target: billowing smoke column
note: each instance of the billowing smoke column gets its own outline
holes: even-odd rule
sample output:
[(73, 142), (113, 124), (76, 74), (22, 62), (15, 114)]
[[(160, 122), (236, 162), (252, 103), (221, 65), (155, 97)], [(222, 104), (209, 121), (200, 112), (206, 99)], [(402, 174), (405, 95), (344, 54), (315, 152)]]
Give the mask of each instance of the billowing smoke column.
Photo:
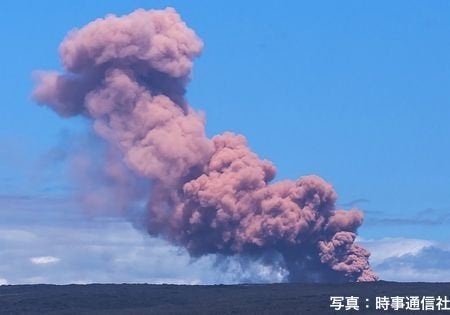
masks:
[(183, 96), (192, 68), (193, 60), (202, 51), (202, 41), (184, 23), (173, 8), (158, 11), (138, 10), (124, 17), (107, 16), (70, 33), (59, 47), (65, 73), (39, 72), (34, 97), (39, 103), (47, 105), (63, 117), (81, 115), (92, 121), (95, 132), (121, 153), (123, 161), (129, 170), (152, 183), (148, 198), (146, 229), (150, 234), (162, 237), (186, 248), (192, 256), (215, 254), (230, 256), (261, 257), (276, 254), (282, 257), (290, 281), (337, 282), (378, 280), (368, 264), (369, 252), (354, 243), (357, 229), (363, 222), (363, 214), (356, 210), (345, 211), (335, 209), (336, 194), (331, 185), (316, 176), (305, 176), (296, 181), (282, 181), (270, 184), (277, 171), (271, 162), (261, 159), (249, 149), (243, 136), (227, 132), (209, 139), (205, 136), (204, 117), (189, 106)]

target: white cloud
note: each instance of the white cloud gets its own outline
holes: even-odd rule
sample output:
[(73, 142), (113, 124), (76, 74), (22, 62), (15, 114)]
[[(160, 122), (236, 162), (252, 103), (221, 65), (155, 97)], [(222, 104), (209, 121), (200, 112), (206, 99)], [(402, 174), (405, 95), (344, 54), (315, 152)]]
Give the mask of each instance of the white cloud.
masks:
[(397, 238), (382, 238), (384, 239), (372, 240), (358, 239), (359, 243), (371, 252), (370, 262), (372, 267), (382, 280), (412, 282), (435, 282), (450, 281), (450, 248), (446, 244), (428, 240), (419, 239)]
[(30, 243), (36, 241), (37, 239), (36, 235), (28, 231), (20, 229), (15, 229), (4, 228), (0, 229), (0, 241), (8, 242), (13, 243), (11, 242), (20, 243)]
[(398, 238), (382, 238), (384, 239), (373, 240), (357, 239), (360, 244), (371, 252), (370, 261), (372, 265), (376, 265), (381, 263), (385, 260), (389, 258), (395, 257), (399, 257), (408, 254), (415, 255), (424, 248), (435, 245), (435, 242), (427, 240), (420, 239)]
[[(218, 262), (212, 254), (198, 259), (191, 258), (185, 249), (179, 248), (159, 239), (153, 238), (143, 231), (136, 230), (131, 223), (117, 218), (111, 219), (100, 217), (93, 219), (87, 219), (81, 216), (73, 217), (71, 212), (66, 213), (66, 209), (50, 210), (42, 210), (51, 214), (44, 216), (41, 221), (31, 224), (20, 216), (13, 220), (0, 222), (0, 275), (8, 275), (8, 280), (0, 278), (0, 284), (49, 283), (61, 284), (74, 283), (145, 283), (169, 283), (202, 284), (229, 283), (254, 281), (259, 282), (276, 282), (285, 279), (286, 275), (283, 269), (276, 266), (270, 267), (260, 262), (245, 262), (229, 258)], [(401, 238), (361, 239), (357, 241), (372, 252), (371, 264), (382, 280), (413, 281), (436, 281), (442, 279), (450, 281), (449, 264), (446, 252), (450, 252), (450, 246), (430, 240)], [(445, 253), (435, 251), (433, 255), (425, 250), (430, 247), (441, 248)], [(421, 265), (422, 261), (429, 261), (434, 264)], [(9, 216), (13, 219), (17, 211), (12, 211)], [(53, 221), (56, 216), (59, 221)]]
[[(260, 262), (242, 263), (231, 258), (219, 264), (214, 255), (209, 255), (196, 259), (190, 257), (186, 250), (159, 239), (151, 237), (143, 231), (136, 230), (129, 222), (117, 220), (86, 220), (79, 223), (74, 222), (70, 225), (27, 226), (20, 229), (16, 227), (19, 232), (27, 230), (36, 237), (28, 242), (17, 242), (12, 239), (0, 239), (0, 248), (6, 248), (0, 251), (0, 274), (8, 274), (8, 282), (13, 284), (44, 283), (64, 284), (73, 283), (160, 283), (199, 284), (234, 283), (251, 279), (260, 282), (268, 282), (279, 281), (284, 275), (277, 269), (269, 268)], [(52, 255), (41, 255), (44, 250)], [(53, 268), (42, 268), (50, 265)]]
[(8, 281), (6, 279), (2, 278), (0, 278), (0, 286), (3, 285), (8, 285)]
[(33, 257), (30, 259), (31, 263), (36, 264), (34, 265), (39, 265), (54, 264), (59, 262), (60, 260), (60, 258), (52, 256), (42, 256), (38, 257)]

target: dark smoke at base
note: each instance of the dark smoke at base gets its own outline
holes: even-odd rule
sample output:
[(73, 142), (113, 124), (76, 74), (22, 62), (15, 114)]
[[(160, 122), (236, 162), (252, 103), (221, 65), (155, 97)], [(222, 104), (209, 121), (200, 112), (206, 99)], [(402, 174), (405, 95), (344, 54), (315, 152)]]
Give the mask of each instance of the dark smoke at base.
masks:
[[(120, 152), (120, 162), (136, 176), (152, 184), (148, 195), (147, 215), (144, 224), (151, 235), (161, 237), (186, 248), (193, 257), (211, 254), (228, 257), (239, 256), (248, 259), (263, 260), (265, 264), (278, 264), (281, 258), (291, 281), (326, 282), (373, 281), (378, 279), (368, 264), (369, 252), (355, 243), (356, 231), (363, 221), (362, 212), (355, 210), (346, 211), (336, 209), (335, 204), (337, 196), (331, 185), (317, 176), (305, 176), (296, 181), (287, 180), (269, 184), (277, 172), (270, 161), (260, 159), (248, 148), (245, 137), (228, 132), (210, 139), (205, 136), (203, 115), (190, 107), (184, 97), (185, 87), (189, 80), (193, 61), (201, 52), (203, 44), (193, 31), (186, 26), (173, 8), (158, 11), (138, 10), (124, 17), (109, 16), (72, 31), (61, 44), (60, 53), (65, 73), (41, 72), (37, 74), (37, 85), (33, 94), (36, 101), (47, 105), (63, 117), (81, 115), (92, 121), (95, 133), (107, 141), (113, 150)], [(118, 160), (104, 159), (105, 169)], [(114, 187), (120, 191), (120, 185), (128, 180), (117, 181)]]

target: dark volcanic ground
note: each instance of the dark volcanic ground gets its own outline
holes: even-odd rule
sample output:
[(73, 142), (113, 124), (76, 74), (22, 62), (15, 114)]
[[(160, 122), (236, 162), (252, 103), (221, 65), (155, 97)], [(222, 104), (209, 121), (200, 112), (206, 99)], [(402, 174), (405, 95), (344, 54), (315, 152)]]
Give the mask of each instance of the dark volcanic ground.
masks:
[[(380, 281), (375, 283), (331, 284), (272, 284), (250, 285), (226, 285), (204, 286), (173, 285), (121, 284), (114, 285), (106, 284), (78, 285), (26, 285), (0, 286), (0, 314), (75, 314), (79, 315), (92, 314), (197, 314), (369, 314), (396, 314), (400, 311), (375, 311), (375, 296), (450, 296), (450, 283), (397, 283)], [(361, 310), (357, 312), (343, 311), (333, 311), (330, 307), (330, 296), (358, 296)], [(440, 312), (434, 311), (425, 314), (450, 314), (450, 311)], [(408, 311), (407, 314), (423, 314), (419, 311)], [(366, 298), (369, 298), (369, 310), (366, 309)]]

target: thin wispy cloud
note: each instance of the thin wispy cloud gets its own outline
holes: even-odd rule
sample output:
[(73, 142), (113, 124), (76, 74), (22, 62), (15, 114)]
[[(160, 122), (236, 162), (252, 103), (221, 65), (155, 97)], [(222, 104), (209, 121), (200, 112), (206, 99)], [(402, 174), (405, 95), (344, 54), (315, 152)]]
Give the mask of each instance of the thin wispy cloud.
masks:
[(41, 256), (39, 257), (34, 257), (30, 258), (31, 263), (37, 265), (42, 265), (55, 264), (59, 262), (60, 260), (60, 258), (52, 256)]
[(370, 203), (370, 200), (369, 200), (365, 198), (360, 198), (352, 200), (342, 203), (338, 204), (342, 207), (347, 208), (352, 208), (360, 205), (361, 204), (365, 204)]
[(399, 216), (398, 214), (390, 215), (384, 212), (372, 212), (368, 211), (368, 219), (366, 220), (366, 224), (371, 225), (393, 225), (397, 226), (408, 225), (421, 225), (425, 226), (442, 225), (450, 223), (450, 210), (446, 209), (440, 209), (428, 208), (411, 214), (413, 215), (407, 215)]

